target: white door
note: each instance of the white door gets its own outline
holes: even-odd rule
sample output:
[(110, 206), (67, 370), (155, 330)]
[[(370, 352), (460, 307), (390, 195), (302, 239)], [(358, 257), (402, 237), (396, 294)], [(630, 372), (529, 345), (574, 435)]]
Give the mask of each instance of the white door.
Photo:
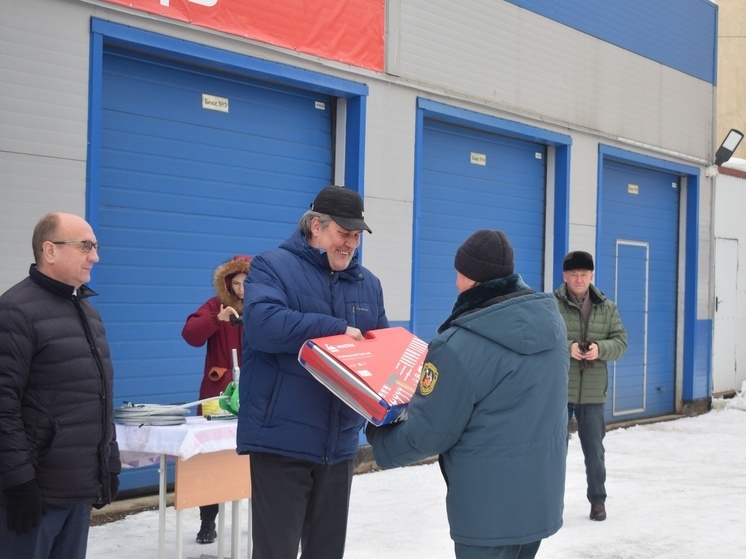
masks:
[(738, 389), (736, 378), (737, 368), (738, 313), (738, 240), (729, 238), (715, 238), (715, 310), (713, 328), (713, 365), (712, 372), (713, 394)]

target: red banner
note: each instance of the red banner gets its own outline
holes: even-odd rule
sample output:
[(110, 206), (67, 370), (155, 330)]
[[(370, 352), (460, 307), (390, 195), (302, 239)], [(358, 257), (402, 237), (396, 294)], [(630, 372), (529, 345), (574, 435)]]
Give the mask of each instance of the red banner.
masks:
[(139, 0), (105, 0), (112, 3), (177, 20), (201, 27), (207, 28), (376, 71), (383, 71), (384, 53), (385, 0)]

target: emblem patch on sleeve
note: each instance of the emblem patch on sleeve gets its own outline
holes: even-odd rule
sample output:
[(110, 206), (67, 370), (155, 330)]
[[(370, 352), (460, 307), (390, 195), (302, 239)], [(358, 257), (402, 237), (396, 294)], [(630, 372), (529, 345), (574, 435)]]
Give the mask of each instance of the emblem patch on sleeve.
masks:
[(432, 363), (426, 362), (422, 368), (419, 384), (420, 393), (424, 396), (426, 396), (432, 393), (438, 378), (438, 370)]

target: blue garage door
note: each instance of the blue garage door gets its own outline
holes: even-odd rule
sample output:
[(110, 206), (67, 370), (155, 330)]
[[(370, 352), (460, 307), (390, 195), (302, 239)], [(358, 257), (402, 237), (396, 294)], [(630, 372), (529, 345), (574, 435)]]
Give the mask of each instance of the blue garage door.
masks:
[(679, 205), (679, 176), (613, 161), (606, 161), (604, 165), (599, 228), (598, 267), (594, 278), (597, 285), (606, 295), (617, 303), (621, 317), (628, 334), (628, 350), (621, 359), (609, 367), (609, 404), (606, 408), (607, 421), (616, 421), (660, 415), (675, 411), (676, 312)]
[(254, 254), (273, 247), (290, 235), (317, 191), (332, 182), (332, 98), (197, 67), (110, 49), (104, 55), (101, 127), (100, 182), (98, 192), (98, 236), (102, 246), (95, 286), (101, 294), (97, 302), (106, 323), (116, 369), (115, 399), (146, 403), (190, 402), (196, 400), (204, 361), (204, 348), (191, 348), (180, 337), (185, 318), (214, 293), (211, 274), (217, 265), (235, 254)]
[(536, 291), (542, 291), (545, 217), (545, 169), (546, 149), (544, 145), (426, 118), (424, 125), (422, 144), (422, 165), (416, 198), (415, 232), (412, 317), (413, 330), (421, 339), (430, 340), (436, 333), (437, 328), (449, 315), (457, 295), (453, 259), (458, 246), (477, 229), (497, 229), (506, 232), (514, 247), (516, 272)]

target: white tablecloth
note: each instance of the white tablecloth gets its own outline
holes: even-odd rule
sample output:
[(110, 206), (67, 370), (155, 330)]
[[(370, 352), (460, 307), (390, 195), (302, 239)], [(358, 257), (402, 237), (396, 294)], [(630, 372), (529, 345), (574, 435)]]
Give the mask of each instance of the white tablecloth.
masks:
[(116, 425), (116, 431), (122, 465), (130, 467), (140, 467), (158, 463), (162, 454), (173, 456), (186, 460), (200, 453), (207, 453), (236, 448), (236, 439), (237, 419), (221, 420), (208, 420), (200, 416), (186, 418), (186, 423), (173, 426), (154, 426)]

